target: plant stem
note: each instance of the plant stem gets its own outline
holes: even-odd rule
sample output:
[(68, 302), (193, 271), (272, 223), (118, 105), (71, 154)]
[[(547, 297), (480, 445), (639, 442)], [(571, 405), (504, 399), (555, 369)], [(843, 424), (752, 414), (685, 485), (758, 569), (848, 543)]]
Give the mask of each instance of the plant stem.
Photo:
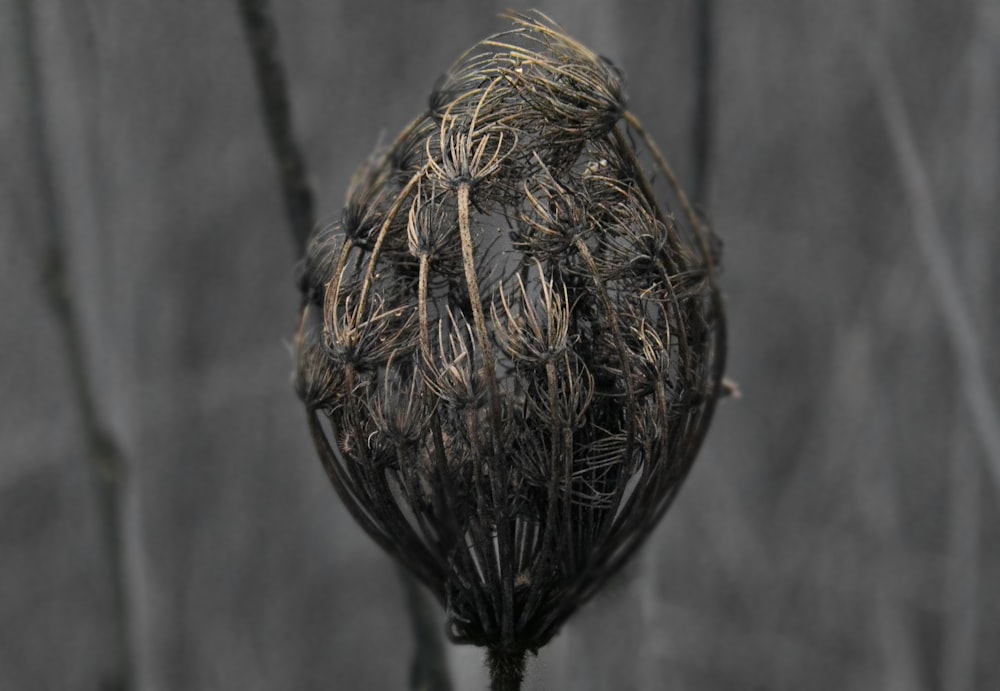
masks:
[(526, 653), (522, 650), (513, 650), (490, 648), (487, 652), (487, 664), (491, 680), (491, 691), (520, 691), (522, 685), (526, 663)]
[(294, 135), (291, 107), (284, 68), (280, 58), (277, 28), (269, 0), (240, 0), (241, 15), (255, 71), (266, 129), (277, 164), (291, 230), (300, 257), (304, 252), (307, 241), (315, 223), (313, 195), (309, 183), (305, 161)]
[(47, 128), (48, 112), (41, 71), (42, 55), (36, 42), (37, 28), (33, 2), (21, 0), (16, 4), (16, 27), (13, 33), (20, 41), (18, 48), (23, 65), (25, 97), (27, 108), (26, 141), (31, 149), (29, 159), (36, 167), (38, 196), (44, 245), (41, 272), (43, 293), (54, 318), (66, 355), (70, 378), (70, 392), (84, 429), (91, 476), (100, 520), (101, 537), (110, 575), (113, 638), (117, 660), (111, 676), (103, 681), (102, 687), (114, 691), (127, 691), (134, 687), (134, 664), (131, 641), (129, 605), (126, 583), (122, 513), (125, 460), (108, 427), (100, 417), (88, 371), (79, 320), (68, 284), (67, 255), (63, 221), (60, 212), (50, 134)]
[(918, 141), (903, 101), (898, 81), (885, 54), (873, 48), (867, 56), (875, 87), (875, 97), (899, 171), (901, 185), (912, 216), (911, 224), (917, 247), (927, 266), (927, 280), (941, 312), (941, 329), (948, 340), (961, 384), (960, 391), (966, 404), (972, 428), (981, 445), (986, 464), (996, 488), (1000, 492), (1000, 409), (994, 394), (987, 358), (981, 347), (981, 340), (960, 283), (959, 271), (952, 261), (948, 234), (949, 228), (942, 219), (935, 197), (938, 193), (918, 145)]
[(415, 641), (415, 651), (411, 663), (410, 688), (416, 691), (451, 691), (452, 687), (447, 668), (444, 648), (431, 601), (416, 579), (400, 567), (400, 578), (403, 583), (407, 605), (411, 615), (412, 628)]
[(703, 208), (707, 202), (710, 171), (711, 146), (714, 114), (713, 85), (713, 66), (712, 43), (714, 24), (713, 0), (699, 0), (696, 9), (696, 40), (695, 71), (696, 97), (693, 122), (692, 140), (693, 148), (692, 201), (696, 207)]

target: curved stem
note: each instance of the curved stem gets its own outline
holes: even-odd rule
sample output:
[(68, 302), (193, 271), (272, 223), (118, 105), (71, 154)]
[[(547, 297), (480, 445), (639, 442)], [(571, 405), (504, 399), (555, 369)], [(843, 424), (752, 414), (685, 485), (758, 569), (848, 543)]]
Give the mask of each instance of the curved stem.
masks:
[[(476, 273), (474, 245), (471, 233), (470, 202), (470, 188), (468, 183), (462, 183), (457, 190), (459, 228), (466, 282), (474, 318), (477, 340), (482, 352), (483, 366), (490, 396), (493, 452), (490, 457), (495, 460), (503, 457), (500, 452), (501, 420), (499, 387), (496, 374), (496, 361), (491, 342)], [(502, 628), (501, 635), (506, 644), (513, 641), (514, 607), (513, 539), (512, 523), (509, 519), (509, 504), (507, 498), (508, 482), (507, 469), (498, 461), (490, 464), (490, 480), (496, 514), (495, 518), (498, 553), (498, 567), (501, 580), (501, 602), (503, 611), (500, 620)]]
[(254, 67), (266, 129), (277, 164), (287, 212), (293, 237), (299, 256), (303, 254), (310, 234), (315, 223), (313, 195), (308, 179), (306, 164), (293, 132), (291, 105), (288, 93), (286, 76), (280, 57), (277, 30), (269, 0), (240, 0), (240, 11)]
[(694, 228), (705, 245), (706, 256), (708, 256), (707, 242), (709, 231), (699, 215), (695, 211), (689, 197), (680, 184), (678, 178), (655, 142), (634, 113), (627, 111), (623, 117), (628, 124), (639, 136), (652, 154), (657, 165), (666, 178), (669, 185), (676, 195), (687, 218)]

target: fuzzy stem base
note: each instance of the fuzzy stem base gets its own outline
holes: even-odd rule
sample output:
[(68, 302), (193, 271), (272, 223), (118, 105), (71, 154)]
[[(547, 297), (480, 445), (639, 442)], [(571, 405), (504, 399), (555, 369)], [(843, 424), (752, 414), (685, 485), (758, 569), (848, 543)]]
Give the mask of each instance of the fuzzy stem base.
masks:
[(490, 691), (520, 691), (524, 675), (526, 663), (526, 651), (492, 648), (487, 651), (487, 664), (491, 681)]

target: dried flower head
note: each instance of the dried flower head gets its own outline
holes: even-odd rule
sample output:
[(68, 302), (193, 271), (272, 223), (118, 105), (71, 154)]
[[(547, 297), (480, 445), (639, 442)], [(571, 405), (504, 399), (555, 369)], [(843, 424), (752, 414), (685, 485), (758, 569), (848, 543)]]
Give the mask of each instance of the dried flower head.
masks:
[[(451, 639), (486, 646), (498, 660), (517, 660), (549, 641), (564, 621), (626, 561), (671, 503), (700, 446), (719, 393), (724, 357), (724, 321), (715, 278), (715, 240), (692, 210), (665, 161), (625, 104), (622, 73), (538, 14), (513, 15), (514, 27), (477, 45), (453, 66), (430, 98), (429, 109), (356, 175), (340, 225), (317, 231), (307, 252), (303, 284), (306, 295), (298, 338), (298, 385), (317, 447), (334, 486), (358, 522), (382, 547), (409, 567), (446, 605)], [(659, 193), (639, 161), (651, 155), (662, 177)], [(684, 210), (683, 221), (667, 209), (671, 196)]]

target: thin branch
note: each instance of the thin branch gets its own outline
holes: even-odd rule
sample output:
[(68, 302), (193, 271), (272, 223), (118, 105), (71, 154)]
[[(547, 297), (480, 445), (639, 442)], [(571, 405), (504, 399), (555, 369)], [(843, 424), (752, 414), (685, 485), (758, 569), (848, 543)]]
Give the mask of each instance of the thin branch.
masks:
[[(240, 0), (239, 6), (249, 48), (253, 61), (265, 123), (278, 167), (291, 232), (299, 255), (303, 255), (310, 234), (315, 224), (314, 204), (305, 161), (295, 137), (292, 124), (291, 105), (284, 68), (281, 60), (277, 27), (269, 0)], [(402, 569), (400, 575), (404, 588), (416, 643), (411, 668), (410, 686), (415, 691), (451, 691), (442, 637), (431, 604), (414, 577)]]
[(310, 234), (315, 224), (314, 203), (304, 158), (294, 136), (291, 107), (284, 68), (280, 58), (277, 28), (269, 0), (240, 0), (240, 9), (247, 40), (254, 66), (265, 124), (277, 165), (293, 239), (299, 256), (303, 254)]
[(876, 88), (876, 97), (900, 171), (903, 186), (912, 214), (912, 225), (919, 250), (925, 261), (934, 296), (938, 301), (945, 333), (953, 352), (961, 383), (961, 392), (968, 406), (973, 428), (983, 449), (988, 468), (998, 491), (1000, 491), (1000, 412), (989, 386), (990, 381), (972, 318), (962, 293), (942, 230), (941, 223), (934, 200), (934, 189), (916, 143), (909, 119), (898, 90), (898, 83), (883, 55), (872, 52), (868, 56)]
[(702, 210), (707, 202), (710, 177), (710, 168), (714, 111), (713, 76), (713, 53), (714, 13), (713, 0), (699, 0), (696, 7), (695, 85), (696, 93), (692, 133), (693, 159), (692, 192), (691, 197), (695, 206)]
[[(951, 691), (969, 691), (976, 687), (977, 668), (982, 655), (980, 642), (983, 621), (990, 619), (983, 606), (987, 599), (982, 583), (991, 581), (983, 576), (985, 561), (981, 548), (983, 509), (981, 502), (982, 475), (968, 431), (968, 406), (956, 406), (953, 423), (949, 480), (949, 517), (945, 567), (944, 616), (940, 686)], [(993, 87), (995, 74), (991, 55), (1000, 24), (996, 6), (990, 10), (981, 5), (975, 34), (969, 42), (968, 52), (951, 80), (956, 85), (967, 80), (968, 100), (955, 99), (948, 102), (965, 110), (962, 147), (958, 152), (964, 168), (960, 217), (966, 225), (989, 222), (998, 181), (998, 158), (1000, 139), (996, 119), (1000, 98)], [(980, 232), (968, 238), (962, 249), (965, 285), (972, 315), (982, 318), (994, 312), (995, 304), (989, 286), (993, 270), (992, 247), (995, 234)]]
[(426, 592), (414, 578), (401, 569), (400, 571), (408, 607), (411, 613), (412, 627), (415, 643), (415, 650), (411, 664), (410, 688), (416, 691), (451, 691), (452, 687), (447, 668), (445, 651), (433, 604)]
[(944, 632), (940, 684), (951, 691), (964, 691), (975, 688), (979, 632), (983, 615), (981, 582), (982, 560), (980, 549), (982, 514), (980, 503), (981, 473), (973, 452), (973, 442), (968, 437), (965, 421), (966, 406), (959, 406), (953, 429), (953, 455), (950, 460), (949, 489), (948, 538), (946, 552), (943, 622)]
[(22, 63), (27, 116), (25, 124), (31, 160), (34, 164), (44, 246), (40, 269), (43, 292), (56, 323), (66, 354), (70, 377), (71, 394), (82, 423), (87, 444), (91, 475), (100, 517), (105, 556), (109, 563), (113, 634), (117, 657), (117, 667), (101, 688), (124, 691), (134, 688), (135, 670), (131, 642), (129, 607), (126, 586), (122, 515), (125, 460), (109, 428), (101, 418), (94, 396), (87, 366), (78, 315), (69, 291), (64, 224), (60, 212), (50, 134), (47, 128), (48, 105), (42, 82), (41, 63), (43, 56), (37, 44), (37, 30), (34, 4), (29, 0), (19, 0), (15, 5), (17, 28), (13, 31)]

